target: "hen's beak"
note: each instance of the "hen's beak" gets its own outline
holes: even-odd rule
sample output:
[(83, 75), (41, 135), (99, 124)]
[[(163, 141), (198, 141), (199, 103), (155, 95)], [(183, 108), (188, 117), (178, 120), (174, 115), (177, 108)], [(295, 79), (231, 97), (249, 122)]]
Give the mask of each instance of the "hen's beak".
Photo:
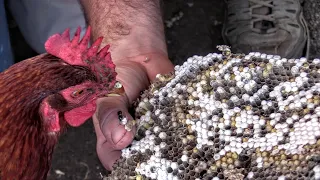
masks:
[(114, 86), (115, 87), (104, 96), (109, 97), (120, 96), (125, 95), (125, 91), (123, 85), (118, 81), (117, 81)]

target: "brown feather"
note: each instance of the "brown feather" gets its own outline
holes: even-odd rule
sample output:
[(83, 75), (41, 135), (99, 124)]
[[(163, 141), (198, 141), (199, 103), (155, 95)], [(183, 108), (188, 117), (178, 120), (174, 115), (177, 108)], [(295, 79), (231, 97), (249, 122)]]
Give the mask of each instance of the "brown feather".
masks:
[[(58, 95), (58, 92), (68, 87), (80, 84), (85, 81), (96, 81), (96, 78), (89, 68), (80, 66), (75, 66), (67, 64), (56, 57), (48, 54), (43, 54), (36, 57), (26, 60), (14, 65), (4, 72), (0, 74), (0, 163), (0, 179), (5, 180), (42, 179), (46, 179), (47, 173), (50, 167), (50, 163), (54, 146), (55, 146), (59, 134), (50, 134), (47, 130), (46, 124), (43, 122), (39, 113), (39, 106), (43, 99), (51, 95), (54, 96)], [(57, 108), (60, 106), (66, 106), (65, 102), (61, 99), (57, 98), (58, 100), (51, 102)]]

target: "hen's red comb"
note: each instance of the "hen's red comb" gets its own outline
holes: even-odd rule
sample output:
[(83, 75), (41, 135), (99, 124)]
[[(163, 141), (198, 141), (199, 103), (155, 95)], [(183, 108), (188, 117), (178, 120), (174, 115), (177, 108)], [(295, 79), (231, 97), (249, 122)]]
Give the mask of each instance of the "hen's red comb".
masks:
[(65, 30), (62, 34), (55, 34), (48, 38), (45, 44), (45, 48), (48, 53), (60, 58), (67, 63), (73, 65), (88, 66), (97, 74), (97, 78), (104, 83), (112, 88), (116, 80), (115, 64), (111, 61), (111, 56), (108, 50), (110, 46), (108, 45), (104, 47), (98, 52), (100, 46), (103, 39), (103, 37), (98, 38), (88, 49), (88, 44), (90, 40), (91, 28), (89, 25), (84, 36), (81, 41), (80, 39), (81, 27), (78, 27), (73, 39), (70, 42), (70, 37), (69, 28)]

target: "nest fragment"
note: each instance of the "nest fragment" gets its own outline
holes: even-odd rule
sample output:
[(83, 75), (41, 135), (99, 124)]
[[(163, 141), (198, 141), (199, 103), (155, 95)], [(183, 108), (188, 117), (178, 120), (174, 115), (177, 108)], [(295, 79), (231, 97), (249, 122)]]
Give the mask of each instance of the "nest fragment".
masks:
[(113, 172), (109, 175), (109, 179), (211, 179), (215, 180), (222, 179), (320, 179), (320, 60), (318, 59), (308, 60), (304, 58), (296, 59), (287, 59), (276, 56), (259, 53), (241, 54), (233, 54), (225, 48), (221, 54), (211, 53), (206, 56), (195, 56), (188, 58), (183, 65), (175, 67), (174, 73), (167, 75), (158, 75), (158, 81), (142, 94), (136, 105), (136, 117), (139, 127), (135, 140), (131, 146), (122, 151), (122, 157), (114, 166)]

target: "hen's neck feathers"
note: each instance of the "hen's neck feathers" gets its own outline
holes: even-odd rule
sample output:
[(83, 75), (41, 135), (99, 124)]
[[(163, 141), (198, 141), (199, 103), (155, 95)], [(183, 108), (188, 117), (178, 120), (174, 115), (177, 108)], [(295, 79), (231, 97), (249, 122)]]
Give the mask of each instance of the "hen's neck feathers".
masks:
[(45, 179), (50, 166), (53, 149), (57, 141), (58, 135), (50, 134), (47, 130), (46, 123), (43, 122), (39, 111), (40, 104), (45, 97), (57, 93), (62, 90), (75, 85), (80, 84), (85, 81), (96, 81), (96, 78), (88, 68), (79, 66), (72, 66), (67, 64), (55, 57), (47, 54), (43, 54), (16, 64), (11, 67), (6, 71), (0, 74), (0, 167), (0, 180), (13, 179)]

